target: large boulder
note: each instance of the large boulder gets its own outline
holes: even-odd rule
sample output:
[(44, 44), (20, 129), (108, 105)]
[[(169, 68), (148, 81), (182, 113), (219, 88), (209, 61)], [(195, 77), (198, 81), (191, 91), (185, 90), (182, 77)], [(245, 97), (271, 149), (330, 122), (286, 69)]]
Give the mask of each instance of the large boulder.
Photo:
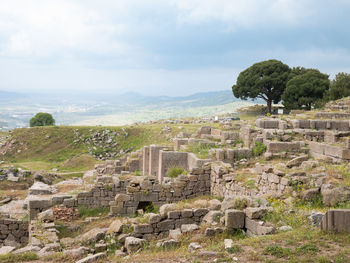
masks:
[(69, 257), (74, 258), (74, 259), (83, 257), (84, 255), (88, 253), (89, 249), (90, 248), (84, 247), (81, 247), (72, 249), (65, 250), (63, 251), (63, 255)]
[(192, 232), (199, 229), (199, 226), (195, 224), (185, 224), (181, 225), (181, 232), (183, 233)]
[(132, 237), (127, 237), (125, 240), (125, 245), (126, 249), (129, 254), (137, 252), (146, 242), (146, 240), (138, 238)]
[(268, 208), (264, 207), (248, 207), (250, 208), (246, 208), (244, 211), (246, 214), (248, 218), (253, 219), (260, 219), (266, 215), (269, 210)]
[(308, 160), (309, 159), (308, 155), (304, 155), (297, 157), (287, 162), (286, 166), (289, 168), (295, 167), (296, 166), (300, 166), (303, 162)]
[(219, 211), (215, 211), (214, 210), (210, 211), (204, 216), (202, 221), (209, 224), (215, 225), (220, 222), (220, 218), (223, 216), (223, 212)]
[(321, 188), (321, 192), (322, 198), (324, 205), (329, 206), (333, 206), (340, 202), (344, 202), (350, 200), (350, 187), (341, 186), (337, 187), (335, 187), (329, 184), (323, 184)]
[(16, 247), (8, 246), (4, 246), (0, 247), (0, 255), (4, 255), (9, 253), (16, 249)]
[(107, 234), (117, 234), (122, 232), (122, 228), (124, 224), (123, 220), (119, 219), (117, 219), (113, 221), (110, 225), (107, 231)]
[(313, 226), (320, 226), (320, 224), (324, 215), (324, 213), (318, 212), (313, 211), (309, 217), (308, 218), (308, 223)]
[(177, 208), (176, 204), (166, 204), (162, 205), (159, 209), (159, 212), (161, 216), (163, 216), (167, 215), (169, 211), (172, 211), (177, 209)]
[(106, 253), (100, 252), (102, 253), (93, 254), (95, 255), (90, 255), (76, 262), (77, 263), (92, 263), (100, 260), (105, 258), (106, 257)]
[(95, 228), (77, 237), (76, 240), (81, 243), (95, 243), (99, 241), (100, 240), (104, 239), (107, 229), (97, 228)]
[(53, 211), (52, 209), (48, 209), (38, 214), (38, 220), (40, 220), (46, 222), (50, 222), (54, 221), (54, 216)]
[(319, 198), (320, 190), (319, 188), (313, 188), (311, 189), (305, 190), (301, 192), (302, 199), (306, 201), (310, 201), (315, 200), (318, 196)]
[(57, 192), (57, 189), (54, 187), (41, 182), (36, 181), (29, 189), (29, 195), (48, 195), (53, 194)]

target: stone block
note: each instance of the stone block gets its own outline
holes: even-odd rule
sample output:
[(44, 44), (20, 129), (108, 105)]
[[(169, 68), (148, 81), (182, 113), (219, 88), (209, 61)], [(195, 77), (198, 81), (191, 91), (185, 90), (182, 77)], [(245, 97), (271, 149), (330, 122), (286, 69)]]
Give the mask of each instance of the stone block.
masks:
[(252, 207), (248, 207), (250, 208), (246, 208), (244, 211), (246, 215), (249, 219), (260, 219), (267, 214), (268, 210), (268, 208), (262, 207), (256, 207), (258, 208)]
[(161, 231), (171, 230), (175, 228), (175, 224), (174, 220), (169, 220), (169, 219), (158, 223), (157, 225), (157, 229), (159, 229)]
[(280, 177), (274, 174), (270, 173), (269, 175), (268, 173), (268, 180), (269, 182), (278, 184), (280, 181)]
[(232, 209), (230, 209), (225, 211), (225, 224), (226, 228), (231, 229), (239, 229), (244, 228), (245, 224), (245, 214), (243, 211)]
[(148, 224), (136, 224), (138, 225), (134, 225), (134, 233), (139, 234), (146, 234), (153, 233), (153, 229), (152, 225)]
[(176, 219), (180, 218), (181, 214), (181, 211), (169, 211), (168, 214), (168, 218), (171, 219)]
[(193, 216), (193, 210), (191, 209), (185, 209), (181, 211), (181, 217), (185, 218), (189, 218)]
[(321, 224), (321, 229), (325, 231), (330, 231), (343, 232), (350, 233), (350, 209), (336, 209), (334, 210), (330, 210), (323, 216)]

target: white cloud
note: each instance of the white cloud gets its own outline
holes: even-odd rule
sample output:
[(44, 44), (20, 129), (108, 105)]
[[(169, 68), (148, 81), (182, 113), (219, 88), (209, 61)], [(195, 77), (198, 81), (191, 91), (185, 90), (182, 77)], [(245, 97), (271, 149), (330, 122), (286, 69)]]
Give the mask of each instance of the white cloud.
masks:
[(95, 52), (123, 51), (123, 44), (115, 41), (110, 40), (118, 35), (122, 35), (125, 30), (125, 25), (121, 24), (113, 24), (105, 21), (103, 15), (72, 1), (64, 0), (40, 0), (36, 1), (20, 0), (13, 0), (9, 1), (3, 0), (0, 3), (0, 36), (5, 36), (5, 43), (2, 44), (1, 55), (6, 56), (14, 56), (18, 57), (23, 56), (49, 56), (64, 50)]
[(275, 22), (286, 24), (299, 24), (303, 20), (312, 15), (312, 8), (308, 8), (315, 0), (308, 1), (286, 0), (204, 0), (172, 0), (171, 2), (182, 11), (179, 17), (179, 21), (183, 23), (202, 23), (207, 21), (214, 20), (225, 22), (230, 27), (249, 27), (265, 24), (277, 23)]

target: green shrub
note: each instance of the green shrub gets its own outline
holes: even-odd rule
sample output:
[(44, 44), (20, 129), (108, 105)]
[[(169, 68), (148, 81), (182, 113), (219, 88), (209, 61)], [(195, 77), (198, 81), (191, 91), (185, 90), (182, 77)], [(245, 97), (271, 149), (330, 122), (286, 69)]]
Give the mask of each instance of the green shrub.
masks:
[(55, 125), (55, 121), (51, 114), (47, 113), (44, 113), (40, 112), (41, 113), (37, 113), (34, 117), (30, 119), (30, 127), (41, 126), (50, 126)]
[(242, 251), (242, 248), (241, 247), (237, 245), (233, 245), (232, 247), (227, 249), (227, 252), (231, 254), (238, 253)]
[(310, 244), (305, 244), (301, 246), (296, 249), (298, 253), (303, 254), (315, 254), (320, 251), (318, 247), (313, 244), (308, 243)]
[(180, 167), (174, 167), (170, 169), (169, 168), (168, 174), (167, 172), (168, 177), (173, 178), (175, 178), (182, 174), (187, 174), (187, 173), (184, 168)]
[(252, 150), (253, 157), (254, 155), (255, 157), (258, 156), (262, 155), (265, 151), (266, 153), (267, 148), (266, 145), (265, 145), (261, 142), (256, 142), (256, 143), (255, 147)]
[(292, 254), (292, 251), (288, 248), (284, 248), (277, 245), (270, 245), (266, 247), (265, 248), (263, 251), (264, 254), (267, 255), (272, 255), (279, 258), (286, 257), (287, 257)]
[(107, 207), (92, 208), (88, 208), (84, 206), (82, 206), (78, 208), (78, 210), (79, 216), (83, 218), (84, 219), (88, 217), (95, 217), (99, 216), (106, 215), (109, 213), (109, 208)]

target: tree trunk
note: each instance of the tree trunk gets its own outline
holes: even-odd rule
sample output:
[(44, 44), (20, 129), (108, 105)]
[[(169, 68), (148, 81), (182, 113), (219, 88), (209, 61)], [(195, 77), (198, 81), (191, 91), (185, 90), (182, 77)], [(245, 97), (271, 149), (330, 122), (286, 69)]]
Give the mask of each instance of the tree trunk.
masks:
[(271, 114), (272, 108), (272, 100), (268, 99), (267, 102), (267, 109), (269, 114)]

